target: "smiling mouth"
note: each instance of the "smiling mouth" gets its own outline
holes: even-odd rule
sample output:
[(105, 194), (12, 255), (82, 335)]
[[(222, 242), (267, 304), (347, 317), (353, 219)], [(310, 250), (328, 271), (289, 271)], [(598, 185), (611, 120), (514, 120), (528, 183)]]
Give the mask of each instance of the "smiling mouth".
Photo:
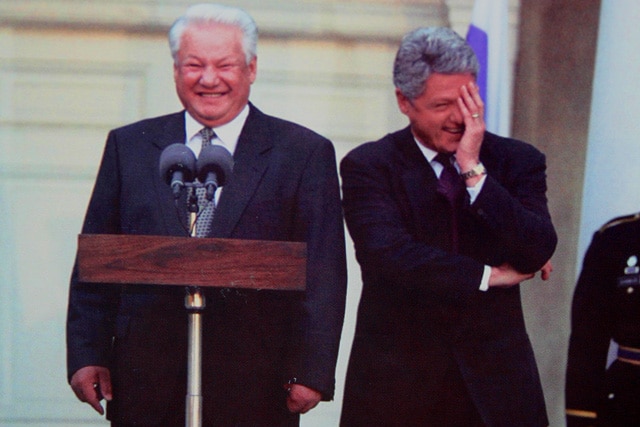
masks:
[(458, 134), (463, 134), (465, 130), (465, 128), (463, 125), (462, 127), (450, 128), (445, 128), (445, 131), (449, 132), (447, 133)]

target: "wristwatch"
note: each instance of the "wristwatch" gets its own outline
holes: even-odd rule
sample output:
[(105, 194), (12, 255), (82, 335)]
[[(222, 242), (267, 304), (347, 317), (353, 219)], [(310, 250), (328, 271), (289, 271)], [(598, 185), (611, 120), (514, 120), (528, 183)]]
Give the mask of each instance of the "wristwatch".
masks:
[(466, 180), (473, 177), (487, 174), (486, 169), (482, 163), (480, 161), (475, 167), (468, 171), (460, 174), (461, 177), (465, 180)]

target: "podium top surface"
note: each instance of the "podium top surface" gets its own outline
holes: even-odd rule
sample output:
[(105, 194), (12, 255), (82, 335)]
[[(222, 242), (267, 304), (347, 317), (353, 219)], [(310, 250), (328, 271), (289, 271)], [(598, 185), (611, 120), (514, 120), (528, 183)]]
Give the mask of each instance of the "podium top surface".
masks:
[(79, 234), (78, 239), (78, 272), (80, 281), (98, 283), (171, 285), (276, 290), (304, 290), (306, 281), (306, 243), (296, 242), (155, 236), (96, 234)]

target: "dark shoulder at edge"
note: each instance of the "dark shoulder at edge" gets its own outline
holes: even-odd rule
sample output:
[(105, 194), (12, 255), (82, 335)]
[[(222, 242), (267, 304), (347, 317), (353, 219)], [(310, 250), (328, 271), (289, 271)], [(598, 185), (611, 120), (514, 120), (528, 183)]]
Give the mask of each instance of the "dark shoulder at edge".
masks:
[(640, 221), (640, 211), (635, 213), (618, 217), (612, 219), (603, 225), (598, 231), (599, 234), (601, 234), (608, 230), (621, 225), (628, 224)]

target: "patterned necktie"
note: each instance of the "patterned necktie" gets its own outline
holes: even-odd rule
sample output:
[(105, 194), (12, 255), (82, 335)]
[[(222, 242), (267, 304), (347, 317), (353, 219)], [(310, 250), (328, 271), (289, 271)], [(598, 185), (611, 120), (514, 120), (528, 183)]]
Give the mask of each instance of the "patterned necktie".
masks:
[(434, 159), (443, 165), (443, 169), (439, 178), (438, 185), (438, 192), (443, 195), (448, 200), (451, 207), (451, 229), (452, 247), (455, 253), (458, 249), (458, 245), (459, 211), (464, 191), (464, 184), (458, 172), (452, 162), (452, 154), (439, 153)]
[[(195, 188), (198, 202), (198, 214), (196, 222), (196, 237), (207, 237), (210, 232), (215, 209), (215, 199), (210, 201), (206, 199), (206, 190), (204, 187)], [(211, 128), (205, 127), (200, 132), (202, 140), (202, 149), (210, 145), (212, 140), (215, 136), (215, 132)]]

